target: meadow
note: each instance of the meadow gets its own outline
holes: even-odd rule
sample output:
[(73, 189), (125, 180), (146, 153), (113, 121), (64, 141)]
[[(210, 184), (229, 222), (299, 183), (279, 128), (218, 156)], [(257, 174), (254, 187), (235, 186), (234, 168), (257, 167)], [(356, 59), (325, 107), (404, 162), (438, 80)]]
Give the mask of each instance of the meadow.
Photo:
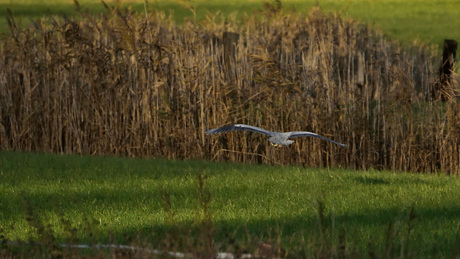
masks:
[[(258, 252), (260, 242), (272, 242), (281, 257), (334, 257), (341, 256), (359, 258), (375, 256), (452, 258), (459, 255), (458, 244), (460, 240), (460, 213), (458, 205), (460, 182), (458, 177), (442, 175), (424, 175), (385, 171), (356, 171), (340, 169), (319, 169), (285, 166), (231, 164), (200, 161), (174, 161), (162, 159), (134, 159), (94, 156), (95, 157), (9, 152), (1, 151), (0, 155), (1, 193), (0, 214), (2, 239), (41, 242), (46, 246), (39, 252), (45, 255), (55, 254), (77, 255), (83, 253), (78, 250), (69, 250), (52, 245), (67, 242), (82, 244), (131, 244), (163, 250), (186, 252), (203, 256), (209, 243), (213, 252), (220, 251), (254, 253)], [(4, 255), (21, 251), (21, 247), (2, 244)]]
[[(420, 0), (414, 1), (392, 0), (381, 1), (361, 0), (345, 0), (339, 1), (329, 0), (315, 1), (311, 0), (305, 1), (291, 0), (282, 2), (286, 10), (295, 9), (302, 12), (307, 12), (312, 7), (319, 4), (325, 12), (337, 12), (346, 17), (380, 28), (389, 37), (407, 46), (420, 42), (427, 44), (434, 44), (442, 48), (444, 39), (460, 39), (458, 12), (460, 11), (460, 1), (439, 0), (435, 1)], [(160, 1), (147, 1), (149, 10), (158, 10), (174, 16), (175, 22), (182, 23), (188, 17), (194, 17), (198, 20), (202, 20), (210, 13), (221, 13), (224, 17), (236, 13), (238, 17), (263, 9), (263, 3), (271, 1), (243, 1), (239, 0), (222, 2), (214, 1)], [(31, 0), (0, 0), (0, 15), (6, 17), (6, 8), (11, 9), (16, 17), (20, 20), (24, 26), (30, 23), (30, 19), (37, 19), (46, 14), (59, 16), (63, 13), (76, 14), (74, 2), (69, 0), (35, 1)], [(82, 9), (95, 13), (106, 12), (100, 1), (90, 0), (81, 0), (79, 2)], [(121, 5), (140, 12), (144, 12), (144, 1), (138, 0), (120, 1)], [(0, 32), (9, 32), (7, 23), (4, 18), (0, 23)], [(104, 1), (111, 4), (116, 1)]]

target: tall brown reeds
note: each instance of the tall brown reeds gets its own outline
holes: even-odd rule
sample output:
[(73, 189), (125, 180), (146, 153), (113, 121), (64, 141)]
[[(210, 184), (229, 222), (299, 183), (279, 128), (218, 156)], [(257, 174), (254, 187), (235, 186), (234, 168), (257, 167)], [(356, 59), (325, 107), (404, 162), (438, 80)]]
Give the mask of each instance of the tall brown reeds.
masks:
[[(25, 30), (16, 27), (11, 17), (11, 33), (1, 41), (0, 71), (0, 148), (4, 150), (18, 150), (66, 153), (201, 159), (356, 168), (372, 168), (424, 172), (441, 172), (458, 173), (460, 162), (460, 106), (454, 102), (429, 101), (426, 97), (437, 79), (438, 56), (435, 49), (420, 45), (405, 49), (368, 27), (335, 15), (326, 15), (314, 7), (307, 16), (296, 13), (284, 14), (274, 7), (262, 15), (247, 16), (240, 20), (229, 17), (222, 22), (211, 16), (201, 22), (187, 21), (180, 27), (162, 13), (139, 14), (113, 9), (109, 15), (92, 16), (83, 14), (78, 18), (44, 18)], [(204, 134), (205, 130), (231, 123), (244, 123), (278, 131), (305, 130), (319, 133), (349, 146), (344, 148), (316, 139), (295, 139), (297, 143), (280, 150), (271, 147), (265, 137), (251, 133), (228, 133), (211, 137)], [(224, 33), (235, 35), (232, 43), (224, 42)]]

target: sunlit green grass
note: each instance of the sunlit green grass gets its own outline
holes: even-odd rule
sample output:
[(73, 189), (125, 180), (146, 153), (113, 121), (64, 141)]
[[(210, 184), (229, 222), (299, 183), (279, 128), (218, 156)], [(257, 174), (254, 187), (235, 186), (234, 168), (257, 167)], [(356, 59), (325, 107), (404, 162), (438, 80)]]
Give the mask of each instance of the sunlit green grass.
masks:
[[(398, 245), (409, 242), (409, 250), (418, 255), (451, 255), (453, 246), (460, 241), (460, 209), (459, 205), (460, 181), (458, 177), (442, 175), (425, 175), (389, 172), (312, 169), (289, 167), (228, 164), (194, 161), (177, 161), (104, 157), (90, 157), (0, 152), (0, 221), (7, 240), (28, 240), (35, 233), (26, 220), (26, 210), (31, 207), (44, 224), (49, 224), (60, 240), (64, 239), (62, 219), (66, 219), (79, 230), (77, 235), (80, 242), (89, 242), (89, 234), (81, 229), (90, 221), (95, 242), (109, 242), (129, 243), (133, 237), (152, 241), (164, 239), (167, 232), (176, 227), (186, 235), (193, 235), (188, 231), (201, 216), (202, 208), (199, 201), (198, 174), (206, 175), (205, 188), (212, 198), (209, 202), (216, 242), (225, 242), (229, 235), (244, 243), (248, 235), (258, 240), (280, 237), (286, 247), (299, 250), (299, 240), (315, 241), (319, 234), (318, 203), (324, 203), (328, 229), (335, 235), (341, 230), (345, 231), (348, 245), (364, 256), (371, 242), (377, 251), (384, 249), (390, 224), (394, 225), (394, 236), (391, 241)], [(410, 223), (414, 230), (406, 237), (410, 208), (415, 210), (416, 218)]]
[[(460, 40), (460, 20), (457, 16), (460, 12), (460, 1), (440, 0), (435, 1), (425, 0), (406, 1), (402, 0), (384, 0), (380, 1), (368, 0), (323, 0), (319, 1), (309, 0), (305, 1), (300, 0), (282, 1), (284, 9), (288, 11), (295, 9), (306, 13), (313, 6), (319, 4), (323, 10), (329, 12), (336, 11), (343, 15), (380, 28), (390, 37), (408, 46), (418, 40), (430, 44), (436, 44), (441, 47), (444, 39), (453, 39)], [(262, 10), (265, 1), (261, 0), (245, 1), (241, 0), (231, 1), (207, 1), (203, 0), (187, 1), (171, 1), (161, 0), (153, 1), (148, 2), (148, 10), (159, 10), (169, 14), (174, 14), (175, 20), (180, 23), (187, 17), (193, 17), (193, 13), (189, 7), (193, 7), (196, 14), (196, 19), (200, 20), (210, 13), (220, 12), (224, 17), (236, 12), (240, 17), (244, 13), (251, 13), (256, 10)], [(0, 0), (0, 14), (5, 17), (7, 8), (11, 9), (16, 17), (24, 24), (29, 23), (30, 19), (36, 19), (46, 14), (60, 15), (64, 13), (70, 14), (75, 13), (75, 7), (72, 0), (35, 1), (31, 0)], [(95, 13), (104, 11), (104, 6), (97, 0), (80, 0), (81, 8)], [(121, 1), (123, 6), (131, 6), (133, 10), (144, 11), (144, 1), (136, 0), (134, 1)], [(0, 32), (8, 32), (6, 19), (0, 22)], [(110, 1), (106, 1), (110, 5), (114, 4)]]

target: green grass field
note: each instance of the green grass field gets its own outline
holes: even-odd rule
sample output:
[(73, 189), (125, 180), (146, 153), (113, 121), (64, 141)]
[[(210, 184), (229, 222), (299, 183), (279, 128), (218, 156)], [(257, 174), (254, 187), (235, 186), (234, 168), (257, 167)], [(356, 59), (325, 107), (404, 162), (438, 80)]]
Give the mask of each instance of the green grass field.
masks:
[[(189, 251), (198, 250), (211, 240), (214, 250), (255, 252), (260, 241), (271, 241), (282, 247), (288, 255), (295, 257), (337, 257), (342, 249), (350, 257), (418, 257), (454, 258), (460, 256), (460, 180), (458, 176), (417, 174), (383, 171), (361, 171), (215, 163), (204, 161), (173, 161), (162, 159), (134, 159), (96, 156), (92, 157), (24, 153), (0, 151), (0, 257), (8, 254), (3, 251), (18, 248), (9, 246), (6, 241), (18, 240), (27, 241), (32, 240), (44, 243), (110, 243), (133, 244), (166, 250)], [(285, 10), (296, 9), (305, 12), (318, 1), (325, 11), (337, 11), (341, 14), (381, 28), (388, 36), (408, 46), (417, 40), (441, 46), (444, 38), (460, 40), (459, 1), (348, 0), (300, 1), (284, 2)], [(262, 1), (237, 1), (221, 3), (204, 1), (149, 1), (149, 10), (157, 9), (173, 14), (178, 23), (193, 16), (190, 6), (196, 10), (196, 19), (201, 20), (209, 13), (221, 12), (225, 16), (238, 11), (238, 15), (262, 9)], [(46, 15), (77, 14), (71, 0), (34, 1), (30, 0), (0, 0), (0, 14), (4, 18), (8, 7), (22, 25)], [(104, 11), (104, 6), (97, 1), (81, 0), (81, 9), (96, 13)], [(141, 13), (145, 9), (142, 1), (122, 1)], [(7, 33), (8, 27), (5, 18), (0, 23), (0, 32)]]
[[(310, 256), (315, 255), (324, 235), (332, 247), (336, 246), (340, 235), (346, 238), (347, 253), (362, 257), (372, 250), (378, 254), (448, 257), (460, 254), (452, 248), (460, 241), (460, 208), (458, 204), (460, 181), (458, 177), (370, 171), (361, 172), (348, 170), (230, 164), (196, 161), (177, 161), (104, 157), (89, 157), (7, 152), (0, 152), (0, 196), (0, 220), (3, 234), (7, 240), (43, 239), (32, 226), (37, 227), (37, 219), (61, 242), (65, 242), (71, 228), (77, 229), (73, 233), (75, 242), (112, 242), (126, 244), (138, 239), (156, 246), (172, 237), (184, 239), (181, 244), (188, 242), (195, 244), (203, 230), (200, 222), (209, 221), (211, 227), (207, 228), (217, 246), (224, 250), (230, 247), (234, 238), (240, 247), (249, 246), (252, 241), (270, 240), (278, 242), (291, 254)], [(198, 175), (202, 175), (203, 183), (200, 188)], [(324, 211), (320, 212), (319, 203), (323, 204)], [(415, 213), (415, 218), (411, 219), (411, 208)]]
[[(388, 36), (406, 45), (411, 45), (415, 40), (430, 44), (435, 44), (441, 47), (445, 38), (460, 40), (460, 20), (458, 16), (460, 9), (460, 2), (456, 0), (440, 0), (436, 1), (422, 0), (411, 1), (395, 0), (374, 1), (370, 0), (344, 0), (340, 1), (328, 0), (316, 1), (310, 0), (306, 1), (293, 0), (282, 2), (286, 10), (294, 9), (305, 12), (312, 6), (318, 4), (326, 11), (336, 11), (341, 14), (382, 29)], [(209, 13), (214, 13), (218, 11), (225, 16), (237, 12), (240, 16), (244, 13), (262, 9), (264, 1), (260, 0), (246, 1), (239, 0), (223, 2), (198, 0), (200, 1), (147, 1), (149, 10), (159, 10), (174, 14), (176, 21), (181, 22), (186, 17), (194, 16), (188, 7), (195, 7), (197, 20), (203, 19)], [(71, 14), (75, 12), (75, 6), (71, 0), (60, 0), (44, 1), (22, 0), (18, 1), (6, 0), (0, 0), (0, 15), (5, 17), (7, 8), (11, 9), (14, 15), (24, 24), (29, 23), (30, 19), (36, 19), (45, 14), (61, 15), (63, 13)], [(100, 1), (92, 0), (80, 0), (82, 9), (97, 13), (105, 10)], [(144, 11), (143, 0), (135, 1), (119, 1), (125, 6), (132, 6), (133, 10)], [(9, 31), (5, 18), (0, 23), (0, 33)], [(111, 5), (111, 1), (106, 1)]]

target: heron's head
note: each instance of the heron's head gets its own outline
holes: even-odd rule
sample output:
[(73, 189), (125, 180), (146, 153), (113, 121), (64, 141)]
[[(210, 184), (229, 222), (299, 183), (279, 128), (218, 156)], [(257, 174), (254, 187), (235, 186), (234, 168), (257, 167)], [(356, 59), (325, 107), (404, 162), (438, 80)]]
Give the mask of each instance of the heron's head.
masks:
[(275, 147), (280, 148), (282, 147), (282, 145), (276, 144), (271, 142), (271, 145)]
[(291, 144), (295, 142), (293, 140), (285, 139), (277, 137), (272, 137), (268, 139), (271, 143), (273, 146), (278, 147), (286, 146)]

